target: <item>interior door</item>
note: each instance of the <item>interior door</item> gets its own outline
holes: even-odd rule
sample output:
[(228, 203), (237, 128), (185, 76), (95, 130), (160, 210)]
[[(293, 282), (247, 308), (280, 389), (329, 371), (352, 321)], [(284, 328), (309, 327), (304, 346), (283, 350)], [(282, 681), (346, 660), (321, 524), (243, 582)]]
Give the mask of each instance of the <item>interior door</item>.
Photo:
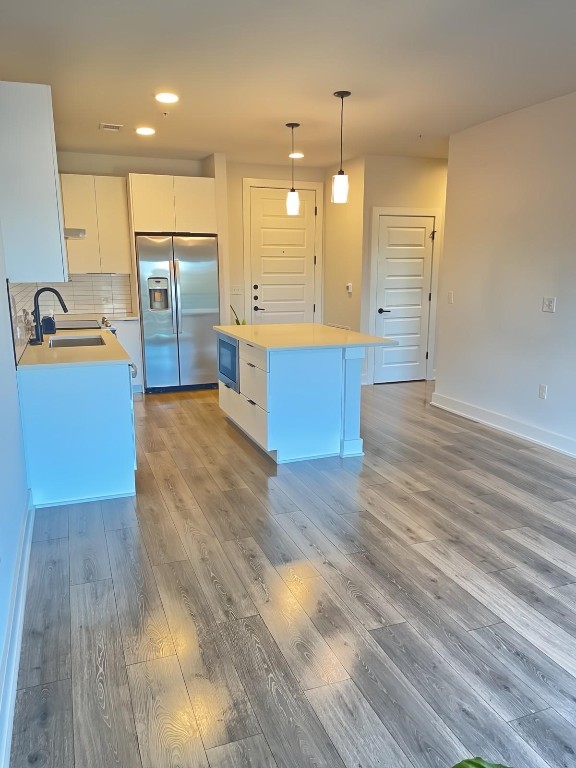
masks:
[(381, 215), (379, 223), (377, 281), (376, 334), (398, 340), (398, 347), (375, 348), (375, 383), (417, 380), (426, 378), (426, 374), (433, 248), (434, 216), (399, 216)]
[(299, 190), (300, 202), (300, 212), (298, 216), (287, 216), (286, 211), (286, 189), (259, 188), (253, 187), (251, 191), (250, 234), (251, 286), (251, 323), (291, 323), (314, 322), (315, 237), (316, 217), (316, 194), (314, 190)]

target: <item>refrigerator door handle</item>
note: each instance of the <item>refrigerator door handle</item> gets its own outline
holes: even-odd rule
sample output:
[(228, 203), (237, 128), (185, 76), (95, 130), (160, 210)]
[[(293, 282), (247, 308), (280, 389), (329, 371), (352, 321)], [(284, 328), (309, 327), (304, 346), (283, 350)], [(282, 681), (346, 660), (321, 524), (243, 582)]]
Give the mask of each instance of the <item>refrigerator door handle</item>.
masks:
[(177, 270), (177, 261), (172, 258), (169, 264), (171, 287), (171, 297), (173, 333), (178, 334), (178, 306), (179, 302), (178, 289), (178, 282), (179, 276)]
[(180, 263), (178, 258), (174, 258), (175, 281), (174, 279), (176, 298), (176, 331), (179, 335), (182, 330), (182, 316), (181, 293)]

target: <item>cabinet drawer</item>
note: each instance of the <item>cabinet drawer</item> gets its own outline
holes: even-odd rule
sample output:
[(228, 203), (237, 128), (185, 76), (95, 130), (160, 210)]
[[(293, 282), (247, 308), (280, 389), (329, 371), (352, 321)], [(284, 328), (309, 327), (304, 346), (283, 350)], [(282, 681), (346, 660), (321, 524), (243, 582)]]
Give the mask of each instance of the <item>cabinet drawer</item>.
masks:
[(222, 382), (219, 382), (219, 405), (224, 412), (236, 421), (239, 421), (241, 410), (241, 395), (226, 385)]
[(268, 449), (268, 413), (255, 403), (249, 402), (246, 398), (241, 395), (243, 402), (242, 406), (243, 412), (243, 423), (240, 424), (249, 436), (258, 444), (265, 449)]
[(254, 363), (240, 359), (240, 389), (242, 394), (248, 399), (253, 401), (260, 407), (266, 411), (268, 410), (267, 403), (268, 375), (266, 371), (256, 367)]
[(258, 444), (266, 450), (268, 446), (268, 413), (258, 405), (250, 403), (246, 397), (225, 386), (222, 382), (219, 382), (219, 403), (222, 410)]
[(268, 356), (266, 350), (262, 349), (241, 341), (239, 344), (239, 352), (240, 360), (249, 363), (251, 363), (261, 370), (268, 371)]

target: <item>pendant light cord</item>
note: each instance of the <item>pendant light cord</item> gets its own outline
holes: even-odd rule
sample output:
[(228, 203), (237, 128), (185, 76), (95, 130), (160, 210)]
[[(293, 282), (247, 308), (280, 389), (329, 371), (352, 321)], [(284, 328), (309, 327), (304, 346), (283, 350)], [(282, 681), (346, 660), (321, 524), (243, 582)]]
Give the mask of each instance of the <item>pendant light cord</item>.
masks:
[(345, 97), (341, 96), (341, 109), (340, 142), (340, 160), (341, 158), (340, 167), (340, 173), (343, 173), (343, 167), (342, 169), (343, 161), (343, 106), (344, 98)]
[(293, 158), (294, 152), (294, 126), (292, 126), (291, 129), (291, 139), (292, 137), (291, 146), (292, 150), (291, 153), (292, 157), (291, 158), (292, 180), (292, 182), (291, 191), (295, 191), (294, 182), (294, 156)]

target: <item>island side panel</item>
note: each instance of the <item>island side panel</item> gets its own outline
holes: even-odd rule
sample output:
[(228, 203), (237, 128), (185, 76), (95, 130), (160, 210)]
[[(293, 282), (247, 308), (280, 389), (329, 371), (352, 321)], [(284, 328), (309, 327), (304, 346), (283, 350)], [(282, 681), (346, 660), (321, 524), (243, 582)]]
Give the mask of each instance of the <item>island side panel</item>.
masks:
[(342, 398), (343, 418), (342, 441), (341, 439), (340, 453), (342, 457), (363, 455), (363, 441), (360, 436), (361, 385), (362, 370), (366, 349), (362, 347), (349, 347), (344, 349), (344, 378)]
[(311, 349), (271, 350), (269, 356), (269, 390), (268, 394), (269, 428), (268, 443), (270, 450), (276, 450), (278, 463), (340, 454), (343, 422), (342, 394), (343, 390), (343, 348), (315, 348)]

